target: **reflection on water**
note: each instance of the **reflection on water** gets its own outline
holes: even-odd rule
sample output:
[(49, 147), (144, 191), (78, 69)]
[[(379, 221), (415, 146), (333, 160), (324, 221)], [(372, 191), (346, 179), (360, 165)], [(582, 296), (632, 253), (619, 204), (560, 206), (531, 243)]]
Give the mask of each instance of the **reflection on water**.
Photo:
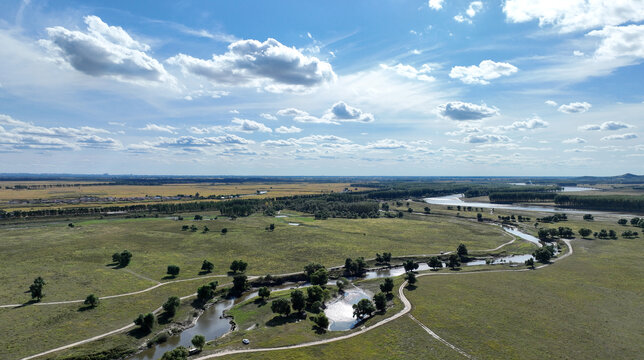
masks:
[(372, 297), (363, 290), (357, 287), (345, 291), (345, 294), (328, 305), (324, 312), (330, 321), (329, 330), (332, 331), (342, 331), (351, 329), (358, 321), (353, 315), (353, 305), (358, 303), (362, 299), (369, 299)]

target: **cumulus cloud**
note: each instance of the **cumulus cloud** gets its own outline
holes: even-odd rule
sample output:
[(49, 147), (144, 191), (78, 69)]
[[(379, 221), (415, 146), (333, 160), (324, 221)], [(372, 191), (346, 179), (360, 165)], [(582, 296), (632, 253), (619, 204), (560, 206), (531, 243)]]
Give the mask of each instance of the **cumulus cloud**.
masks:
[(240, 40), (230, 44), (226, 53), (220, 55), (214, 54), (211, 59), (201, 59), (183, 54), (179, 54), (167, 60), (169, 64), (179, 66), (183, 72), (205, 78), (218, 85), (258, 87), (271, 92), (280, 92), (289, 91), (302, 92), (325, 83), (332, 82), (336, 79), (336, 75), (333, 71), (331, 64), (312, 56), (307, 56), (295, 48), (286, 46), (274, 39), (270, 38), (263, 42), (255, 40)]
[(87, 16), (83, 19), (88, 27), (85, 32), (66, 29), (60, 26), (46, 28), (48, 39), (42, 39), (38, 42), (50, 51), (57, 60), (70, 66), (76, 70), (91, 76), (105, 76), (115, 78), (119, 80), (138, 83), (163, 82), (174, 83), (175, 79), (166, 71), (162, 64), (145, 52), (151, 50), (148, 45), (135, 40), (123, 29), (117, 26), (109, 26), (96, 16)]
[(382, 150), (386, 150), (405, 149), (409, 147), (409, 145), (403, 142), (397, 140), (391, 139), (383, 139), (367, 144), (366, 148), (371, 149)]
[(571, 138), (563, 140), (562, 143), (567, 144), (580, 144), (588, 142), (585, 139), (577, 137), (573, 138)]
[(476, 15), (483, 7), (483, 3), (480, 1), (474, 1), (470, 3), (468, 7), (465, 11), (466, 17), (462, 14), (457, 14), (459, 15), (454, 16), (454, 20), (460, 23), (466, 22), (470, 24), (472, 23), (472, 20)]
[(530, 130), (540, 128), (545, 128), (549, 126), (549, 123), (543, 120), (537, 116), (536, 116), (524, 121), (517, 121), (512, 123), (511, 125), (502, 127), (503, 130)]
[(550, 106), (555, 107), (558, 105), (557, 102), (556, 102), (552, 100), (549, 100), (545, 101), (545, 105), (546, 104)]
[(638, 135), (634, 133), (625, 133), (627, 134), (613, 135), (606, 136), (601, 138), (601, 141), (623, 140), (627, 140), (634, 139), (638, 138)]
[(499, 114), (499, 110), (494, 107), (489, 107), (484, 104), (480, 105), (457, 101), (453, 101), (438, 106), (436, 109), (437, 114), (441, 117), (459, 121), (474, 120), (479, 120), (494, 116)]
[(414, 79), (422, 81), (429, 81), (427, 82), (435, 81), (435, 77), (426, 75), (432, 71), (432, 70), (429, 64), (424, 64), (418, 69), (413, 66), (409, 65), (404, 65), (400, 63), (393, 66), (389, 66), (385, 64), (380, 64), (380, 67), (383, 69), (392, 71), (399, 75), (410, 79)]
[(589, 110), (592, 106), (592, 105), (586, 102), (572, 102), (572, 103), (561, 105), (558, 109), (558, 111), (569, 114), (572, 113), (583, 113)]
[(260, 116), (261, 117), (267, 120), (277, 120), (277, 116), (276, 118), (274, 115), (266, 113), (261, 113)]
[(297, 142), (293, 141), (293, 139), (285, 140), (279, 139), (281, 140), (267, 140), (263, 142), (262, 141), (262, 146), (269, 147), (281, 147), (296, 146)]
[(508, 137), (503, 135), (489, 134), (485, 134), (479, 135), (471, 134), (466, 136), (463, 140), (464, 143), (478, 144), (487, 143), (506, 143), (512, 140)]
[(620, 122), (612, 121), (608, 121), (601, 124), (590, 124), (582, 126), (578, 129), (589, 131), (611, 131), (634, 127), (632, 125)]
[(110, 134), (108, 130), (84, 126), (80, 128), (52, 127), (43, 127), (19, 120), (15, 119), (8, 115), (0, 114), (0, 151), (15, 151), (21, 149), (58, 150), (78, 150), (81, 148), (95, 148), (112, 149), (116, 150), (122, 148), (122, 144), (117, 140), (110, 138), (101, 137), (95, 134)]
[(238, 125), (234, 130), (245, 132), (263, 132), (268, 133), (272, 132), (272, 129), (268, 127), (261, 123), (251, 120), (235, 118), (231, 122)]
[(436, 10), (440, 10), (443, 6), (443, 4), (444, 0), (429, 0), (428, 3), (429, 8)]
[(294, 140), (299, 144), (304, 144), (313, 145), (323, 143), (329, 143), (348, 144), (352, 142), (348, 139), (344, 138), (333, 135), (312, 135), (304, 137)]
[[(587, 36), (598, 37), (602, 39), (594, 54), (594, 58), (608, 61), (619, 58), (627, 60), (630, 59), (640, 59), (644, 58), (644, 25), (629, 25), (627, 26), (607, 26), (600, 30), (595, 30), (588, 33)], [(644, 10), (644, 1), (642, 7)]]
[(342, 101), (336, 103), (320, 117), (314, 116), (305, 111), (294, 108), (289, 108), (280, 110), (276, 113), (280, 116), (292, 116), (294, 121), (305, 123), (333, 124), (338, 125), (343, 122), (354, 122), (367, 123), (375, 121), (373, 114), (364, 112), (357, 108), (348, 105)]
[(172, 126), (168, 125), (147, 124), (145, 127), (139, 129), (139, 130), (150, 131), (165, 132), (173, 134), (175, 133), (176, 128)]
[(541, 27), (549, 25), (563, 33), (602, 27), (608, 25), (618, 25), (629, 22), (638, 22), (644, 20), (644, 2), (629, 0), (569, 0), (565, 1), (553, 0), (507, 0), (502, 8), (508, 20), (515, 23), (519, 23), (538, 20)]
[(499, 62), (495, 62), (491, 60), (484, 60), (478, 65), (466, 66), (456, 66), (451, 69), (449, 76), (455, 79), (460, 79), (463, 83), (470, 84), (482, 84), (484, 85), (489, 84), (489, 80), (495, 79), (504, 76), (508, 76), (518, 71), (518, 68), (508, 63)]
[(286, 134), (287, 133), (298, 133), (302, 131), (302, 129), (294, 126), (287, 127), (285, 126), (281, 126), (277, 128), (276, 127), (275, 132), (280, 133)]

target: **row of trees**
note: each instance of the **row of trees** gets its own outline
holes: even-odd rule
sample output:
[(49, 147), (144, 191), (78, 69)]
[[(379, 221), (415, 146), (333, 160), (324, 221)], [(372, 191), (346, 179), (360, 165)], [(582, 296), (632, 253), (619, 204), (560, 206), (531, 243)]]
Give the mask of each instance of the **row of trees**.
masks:
[(585, 209), (608, 210), (631, 211), (640, 212), (644, 212), (644, 196), (609, 195), (577, 195), (559, 194), (554, 199), (555, 203), (560, 206)]
[(503, 203), (526, 202), (533, 202), (550, 201), (554, 199), (557, 194), (553, 192), (543, 192), (525, 191), (521, 192), (517, 191), (511, 192), (493, 192), (489, 194), (490, 202), (497, 203)]

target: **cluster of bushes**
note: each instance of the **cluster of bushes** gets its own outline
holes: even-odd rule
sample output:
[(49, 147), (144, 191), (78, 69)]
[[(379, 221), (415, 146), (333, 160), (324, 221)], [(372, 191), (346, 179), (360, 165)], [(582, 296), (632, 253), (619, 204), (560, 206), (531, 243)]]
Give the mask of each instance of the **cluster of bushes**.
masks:
[(549, 229), (545, 229), (543, 228), (538, 230), (538, 238), (542, 241), (549, 242), (554, 241), (556, 237), (567, 238), (574, 238), (574, 233), (572, 229), (568, 227), (558, 227), (557, 229), (553, 228)]
[(536, 219), (537, 222), (550, 223), (554, 223), (568, 220), (567, 215), (564, 213), (555, 213), (557, 214)]

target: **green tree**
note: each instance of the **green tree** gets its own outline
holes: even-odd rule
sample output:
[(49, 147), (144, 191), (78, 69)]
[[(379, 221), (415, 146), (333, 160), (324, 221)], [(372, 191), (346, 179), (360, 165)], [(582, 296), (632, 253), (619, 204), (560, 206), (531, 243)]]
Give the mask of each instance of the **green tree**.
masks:
[(585, 214), (584, 216), (583, 214), (583, 219), (587, 221), (591, 221), (595, 219), (594, 218), (592, 214)]
[(550, 246), (545, 246), (535, 250), (532, 255), (533, 255), (536, 260), (542, 263), (548, 263), (552, 257), (554, 252), (553, 248)]
[(387, 299), (385, 293), (381, 292), (375, 295), (374, 295), (373, 299), (376, 309), (380, 312), (385, 312), (387, 304)]
[(196, 349), (202, 350), (205, 345), (206, 341), (205, 337), (202, 335), (196, 335), (192, 338), (191, 342)]
[(317, 301), (322, 302), (328, 297), (328, 291), (317, 285), (312, 285), (314, 286), (311, 286), (306, 289), (307, 293), (307, 302), (310, 304)]
[(403, 264), (403, 266), (406, 272), (409, 272), (418, 269), (419, 265), (420, 264), (416, 263), (412, 260), (406, 260)]
[(112, 255), (112, 262), (118, 264), (120, 264), (120, 258), (121, 254), (117, 252)]
[(628, 220), (624, 218), (622, 218), (618, 220), (618, 224), (622, 225), (626, 225), (628, 222)]
[(201, 270), (209, 273), (213, 271), (214, 269), (214, 264), (207, 260), (204, 260), (201, 267)]
[(271, 290), (267, 287), (261, 287), (258, 292), (259, 297), (263, 300), (264, 300), (270, 297)]
[(482, 222), (483, 221), (483, 217), (481, 213), (477, 213), (477, 220), (478, 222)]
[(167, 300), (162, 306), (165, 312), (171, 316), (174, 316), (180, 305), (180, 300), (177, 296), (172, 296), (167, 299)]
[(167, 274), (171, 275), (171, 276), (175, 277), (179, 274), (180, 270), (179, 266), (173, 265), (168, 265), (167, 270)]
[(320, 269), (322, 269), (325, 267), (321, 264), (317, 263), (310, 263), (304, 267), (304, 272), (309, 279), (310, 281), (310, 276), (315, 272)]
[(390, 293), (391, 293), (394, 287), (394, 282), (392, 278), (385, 278), (384, 281), (384, 283), (380, 284), (380, 288), (381, 292), (389, 294)]
[(282, 298), (278, 298), (271, 303), (271, 309), (273, 313), (276, 313), (285, 316), (289, 315), (291, 311), (291, 307), (289, 301), (286, 299)]
[(582, 228), (577, 232), (584, 238), (585, 238), (592, 234), (592, 230), (587, 228)]
[(295, 289), (297, 290), (292, 291), (290, 295), (291, 301), (291, 305), (294, 311), (298, 312), (302, 312), (306, 306), (305, 301), (304, 293), (300, 290)]
[(534, 259), (532, 258), (530, 258), (525, 261), (525, 265), (533, 269), (534, 269), (535, 265), (534, 264)]
[[(132, 254), (132, 253), (127, 250), (124, 250), (119, 254), (118, 261), (120, 267), (126, 267), (131, 262)], [(113, 261), (114, 259), (114, 254), (113, 256)]]
[(275, 224), (273, 223), (272, 222), (269, 226), (269, 231), (274, 231), (275, 227)]
[(344, 294), (344, 290), (349, 283), (349, 282), (346, 278), (342, 277), (336, 281), (336, 287), (337, 287), (339, 292)]
[(438, 269), (442, 268), (442, 263), (439, 259), (438, 257), (434, 256), (432, 257), (431, 257), (428, 263), (428, 266), (434, 269)]
[(248, 264), (242, 260), (235, 260), (231, 263), (230, 268), (230, 270), (234, 273), (241, 272), (245, 272), (245, 271), (247, 268)]
[(215, 296), (215, 292), (213, 288), (211, 286), (207, 285), (202, 285), (204, 286), (200, 286), (197, 290), (197, 298), (201, 303), (205, 303), (211, 299)]
[(156, 322), (156, 319), (153, 313), (149, 313), (145, 315), (141, 314), (134, 320), (135, 324), (139, 326), (143, 329), (150, 331), (154, 326)]
[(368, 299), (361, 299), (358, 303), (353, 305), (353, 316), (360, 320), (367, 316), (371, 316), (376, 310), (372, 301)]
[(458, 268), (461, 265), (460, 258), (459, 256), (455, 254), (451, 254), (448, 259), (448, 261), (447, 265), (452, 269)]
[(246, 275), (240, 275), (235, 275), (233, 279), (233, 290), (238, 293), (242, 293), (243, 292), (248, 288), (248, 284), (247, 277)]
[(630, 224), (633, 226), (638, 226), (639, 222), (640, 222), (640, 218), (636, 217), (630, 219)]
[(43, 289), (46, 284), (46, 283), (43, 278), (39, 276), (40, 277), (35, 278), (33, 284), (30, 285), (29, 290), (31, 294), (32, 299), (37, 299), (35, 300), (40, 301), (44, 296)]
[(228, 231), (228, 229), (226, 228), (222, 228), (221, 233), (222, 235), (226, 235)]
[(462, 243), (458, 245), (457, 249), (457, 253), (461, 258), (466, 256), (468, 255), (468, 251), (465, 245), (465, 244)]
[(312, 274), (310, 276), (310, 280), (311, 284), (323, 286), (327, 284), (328, 280), (328, 273), (326, 269), (325, 268), (321, 268), (316, 271)]
[(161, 360), (185, 360), (188, 358), (189, 354), (189, 350), (182, 346), (180, 346), (172, 350), (165, 352), (162, 357)]
[(91, 294), (87, 296), (84, 302), (85, 305), (89, 305), (91, 308), (95, 308), (99, 303), (99, 298), (93, 294)]
[(320, 330), (324, 331), (328, 328), (329, 324), (329, 320), (323, 312), (320, 313), (314, 316), (311, 316), (310, 318)]
[(407, 272), (405, 276), (405, 278), (410, 285), (414, 285), (417, 281), (416, 275), (412, 272)]

